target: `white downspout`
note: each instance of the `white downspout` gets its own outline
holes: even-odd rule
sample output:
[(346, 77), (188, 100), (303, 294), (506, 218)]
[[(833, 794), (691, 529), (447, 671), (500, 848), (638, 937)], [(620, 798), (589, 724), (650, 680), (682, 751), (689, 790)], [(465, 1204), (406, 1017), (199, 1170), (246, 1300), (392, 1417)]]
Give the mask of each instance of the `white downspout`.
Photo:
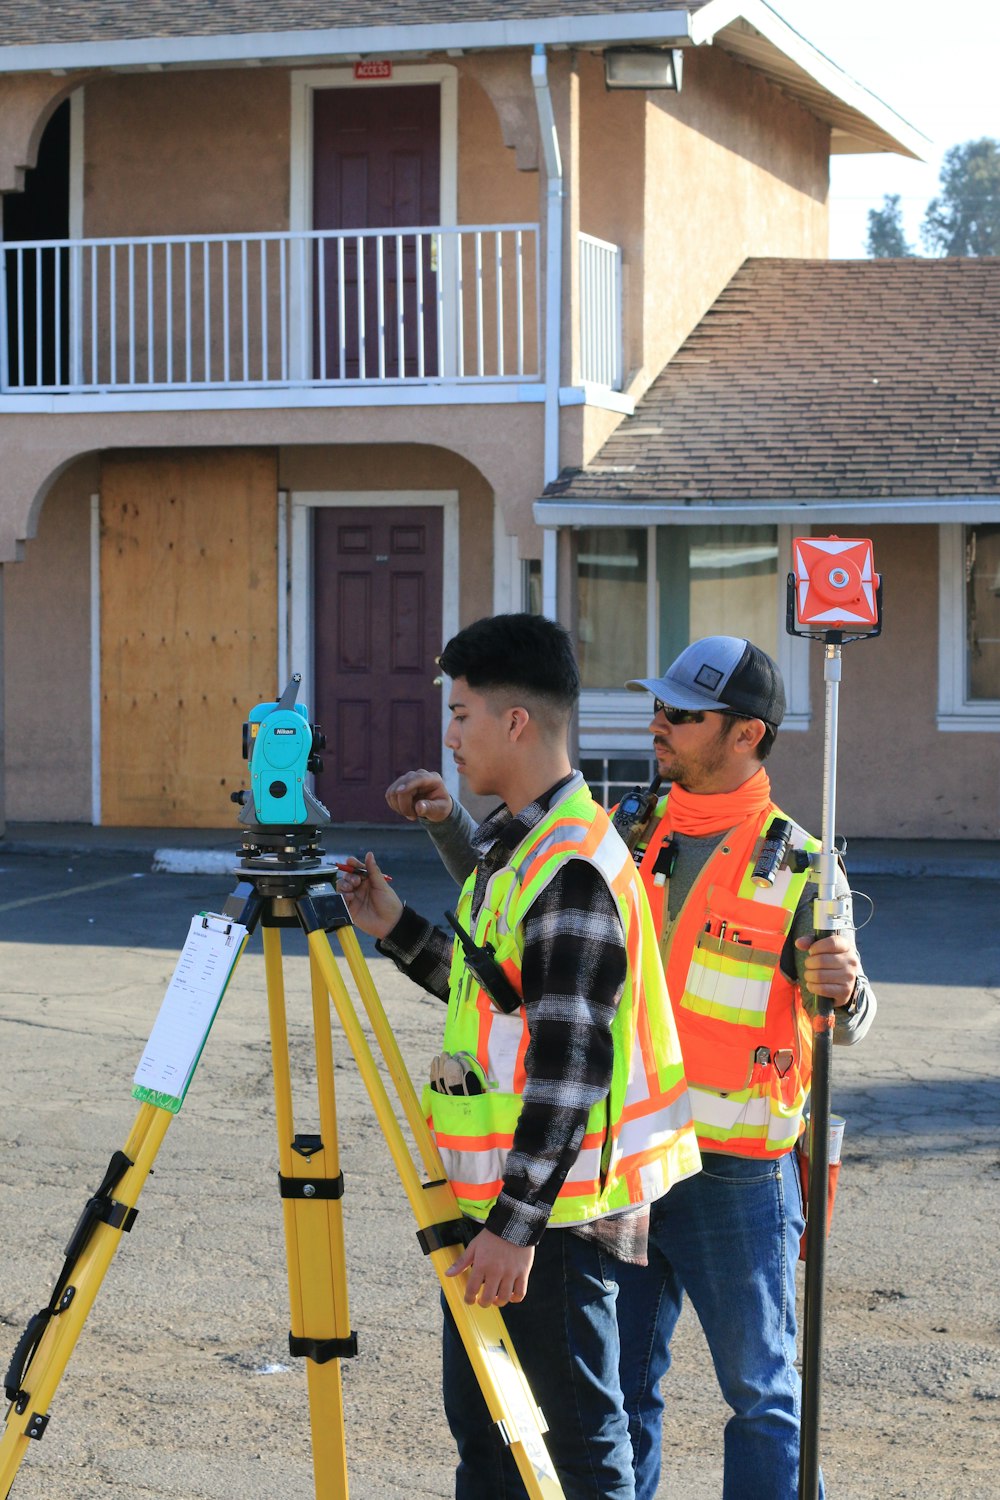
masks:
[[(561, 373), (562, 272), (563, 252), (563, 189), (562, 166), (548, 77), (547, 56), (544, 45), (535, 45), (531, 68), (547, 182), (545, 305), (544, 485), (548, 485), (559, 474), (559, 396)], [(545, 528), (543, 532), (542, 583), (542, 613), (551, 618), (557, 618), (557, 529)]]

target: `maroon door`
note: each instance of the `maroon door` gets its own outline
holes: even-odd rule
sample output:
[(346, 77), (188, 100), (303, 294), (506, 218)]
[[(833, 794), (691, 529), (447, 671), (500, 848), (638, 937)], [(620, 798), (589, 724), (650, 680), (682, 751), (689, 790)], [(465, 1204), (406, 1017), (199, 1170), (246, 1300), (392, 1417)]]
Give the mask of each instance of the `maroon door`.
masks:
[[(437, 86), (392, 86), (321, 90), (314, 92), (313, 157), (313, 220), (315, 229), (349, 230), (437, 226), (440, 215), (440, 92)], [(397, 311), (401, 297), (404, 315), (403, 375), (419, 375), (418, 341), (422, 343), (424, 374), (438, 374), (436, 291), (430, 238), (420, 240), (424, 312), (421, 330), (418, 318), (417, 236), (403, 235), (401, 278), (394, 237), (383, 241), (381, 259), (375, 238), (359, 240), (346, 237), (341, 261), (336, 240), (327, 240), (316, 250), (315, 285), (323, 284), (323, 308), (317, 294), (314, 324), (314, 374), (321, 376), (324, 345), (326, 378), (341, 377), (341, 334), (345, 353), (344, 377), (377, 378), (380, 373), (380, 339), (386, 377), (400, 375)], [(363, 280), (364, 351), (360, 335), (359, 272)], [(382, 317), (378, 299), (382, 283)]]
[(323, 508), (314, 511), (314, 690), (316, 718), (327, 736), (324, 771), (316, 777), (317, 793), (338, 822), (392, 822), (384, 798), (385, 788), (402, 771), (423, 765), (441, 765), (441, 688), (434, 686), (436, 654), (441, 650), (443, 521), (440, 507), (367, 509)]

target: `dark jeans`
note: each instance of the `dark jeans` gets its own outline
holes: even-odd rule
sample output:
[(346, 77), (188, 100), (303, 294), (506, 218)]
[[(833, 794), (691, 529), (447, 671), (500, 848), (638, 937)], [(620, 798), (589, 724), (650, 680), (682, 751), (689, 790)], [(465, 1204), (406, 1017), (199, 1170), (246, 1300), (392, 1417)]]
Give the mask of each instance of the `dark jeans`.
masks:
[(795, 1153), (770, 1162), (703, 1152), (703, 1172), (681, 1182), (651, 1206), (649, 1267), (619, 1266), (619, 1320), (622, 1354), (622, 1384), (636, 1456), (636, 1500), (652, 1500), (659, 1483), (663, 1400), (658, 1384), (670, 1365), (670, 1342), (686, 1292), (705, 1332), (721, 1390), (732, 1411), (724, 1437), (724, 1500), (797, 1500), (801, 1385), (796, 1368), (795, 1270), (803, 1224), (801, 1192)]
[[(533, 1394), (548, 1424), (545, 1440), (568, 1500), (634, 1500), (634, 1485), (631, 1443), (619, 1383), (619, 1347), (616, 1309), (618, 1262), (591, 1243), (564, 1229), (547, 1229), (537, 1249), (525, 1300), (501, 1310)], [(459, 1451), (455, 1500), (518, 1500), (527, 1495), (511, 1453), (504, 1447), (478, 1386), (452, 1318), (445, 1305), (443, 1375), (445, 1411)]]

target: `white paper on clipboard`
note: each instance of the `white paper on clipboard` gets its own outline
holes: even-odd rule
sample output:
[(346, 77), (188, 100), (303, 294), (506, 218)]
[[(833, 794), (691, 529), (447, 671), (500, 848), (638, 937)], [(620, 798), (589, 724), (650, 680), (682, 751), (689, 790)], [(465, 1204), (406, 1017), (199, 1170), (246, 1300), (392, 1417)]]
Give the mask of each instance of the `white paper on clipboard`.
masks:
[(223, 916), (207, 913), (195, 916), (134, 1077), (133, 1096), (177, 1113), (181, 1106), (230, 977), (248, 935), (248, 928)]

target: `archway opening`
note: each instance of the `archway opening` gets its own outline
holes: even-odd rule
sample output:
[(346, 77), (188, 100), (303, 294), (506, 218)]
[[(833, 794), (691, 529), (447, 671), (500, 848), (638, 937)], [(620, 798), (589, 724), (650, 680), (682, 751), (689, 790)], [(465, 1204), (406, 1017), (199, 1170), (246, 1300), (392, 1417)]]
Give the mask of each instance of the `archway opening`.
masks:
[(42, 134), (36, 167), (26, 170), (24, 190), (3, 196), (3, 238), (7, 246), (27, 245), (33, 248), (7, 249), (7, 370), (10, 389), (46, 387), (67, 383), (69, 374), (69, 247), (56, 243), (41, 248), (38, 243), (69, 240), (70, 154), (70, 104), (68, 99), (57, 108)]

